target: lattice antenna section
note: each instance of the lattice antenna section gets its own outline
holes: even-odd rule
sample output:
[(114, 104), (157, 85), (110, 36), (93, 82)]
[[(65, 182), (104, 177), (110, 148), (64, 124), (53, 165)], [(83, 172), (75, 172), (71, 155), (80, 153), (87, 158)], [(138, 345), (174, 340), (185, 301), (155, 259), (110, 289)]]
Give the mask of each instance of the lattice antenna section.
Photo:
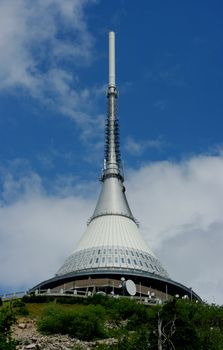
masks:
[(117, 99), (118, 95), (115, 83), (115, 36), (114, 32), (109, 32), (109, 82), (107, 96), (108, 100), (107, 117), (105, 129), (105, 150), (104, 165), (102, 173), (102, 181), (109, 177), (117, 177), (123, 181), (123, 174), (121, 158), (120, 150), (119, 131), (119, 123), (117, 115)]

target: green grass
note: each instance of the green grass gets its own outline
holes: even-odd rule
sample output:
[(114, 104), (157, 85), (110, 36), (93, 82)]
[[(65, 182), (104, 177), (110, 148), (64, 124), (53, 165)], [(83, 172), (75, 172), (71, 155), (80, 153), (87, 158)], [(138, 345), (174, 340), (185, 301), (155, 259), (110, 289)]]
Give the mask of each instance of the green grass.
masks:
[[(39, 319), (45, 310), (49, 305), (55, 305), (55, 302), (50, 302), (52, 303), (37, 303), (39, 304), (33, 303), (27, 303), (26, 306), (29, 312), (29, 314), (28, 318), (37, 319)], [(86, 307), (84, 305), (76, 304), (72, 305), (68, 304), (63, 304), (61, 305), (60, 306), (61, 310), (82, 310)]]

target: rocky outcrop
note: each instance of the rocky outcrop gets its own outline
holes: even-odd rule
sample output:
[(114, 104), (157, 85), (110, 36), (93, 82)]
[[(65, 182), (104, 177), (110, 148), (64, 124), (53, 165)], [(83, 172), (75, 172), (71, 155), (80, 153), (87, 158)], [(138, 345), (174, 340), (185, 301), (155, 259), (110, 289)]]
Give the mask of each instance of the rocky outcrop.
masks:
[(113, 345), (111, 344), (117, 343), (117, 339), (113, 338), (105, 339), (91, 342), (81, 341), (75, 338), (70, 337), (67, 335), (62, 335), (58, 334), (54, 335), (44, 335), (40, 334), (37, 330), (35, 321), (31, 320), (22, 320), (22, 321), (13, 326), (12, 332), (13, 332), (12, 336), (18, 343), (17, 350), (76, 350), (90, 350), (96, 348), (100, 344)]

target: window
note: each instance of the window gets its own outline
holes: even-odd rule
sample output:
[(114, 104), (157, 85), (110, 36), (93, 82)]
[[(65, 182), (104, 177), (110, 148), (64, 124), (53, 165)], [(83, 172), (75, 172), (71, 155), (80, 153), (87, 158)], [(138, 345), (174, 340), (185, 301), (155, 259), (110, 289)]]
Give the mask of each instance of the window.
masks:
[(130, 259), (127, 259), (128, 263), (131, 264), (131, 263)]
[(137, 253), (136, 251), (136, 256), (139, 257), (138, 251)]
[(145, 262), (145, 265), (148, 269), (148, 265), (147, 262)]
[(133, 251), (132, 250), (131, 253), (133, 257), (134, 255)]
[(139, 261), (141, 266), (143, 266), (141, 259), (140, 261)]
[(135, 265), (137, 265), (137, 263), (135, 259), (133, 260)]
[(152, 264), (150, 264), (151, 267), (154, 271), (154, 268)]
[(100, 254), (100, 248), (98, 251), (98, 254)]
[(125, 262), (124, 258), (121, 258), (122, 263), (126, 263)]
[(126, 255), (128, 255), (128, 251), (126, 249)]
[(115, 257), (115, 263), (118, 263), (118, 257)]
[(105, 261), (105, 257), (102, 258), (102, 263), (106, 262)]
[(90, 259), (89, 264), (92, 264), (92, 260), (94, 259)]

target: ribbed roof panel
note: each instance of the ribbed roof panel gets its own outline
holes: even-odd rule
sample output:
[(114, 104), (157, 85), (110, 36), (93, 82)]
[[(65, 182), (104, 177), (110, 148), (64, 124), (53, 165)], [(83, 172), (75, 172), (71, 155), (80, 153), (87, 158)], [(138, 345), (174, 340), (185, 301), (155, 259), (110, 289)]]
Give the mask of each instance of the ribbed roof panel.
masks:
[(119, 268), (122, 270), (128, 269), (134, 272), (135, 270), (144, 271), (163, 277), (169, 278), (168, 274), (162, 266), (159, 261), (140, 234), (138, 227), (132, 219), (119, 215), (102, 215), (92, 220), (88, 226), (82, 238), (76, 248), (66, 260), (62, 267), (58, 270), (57, 275), (61, 275), (78, 271), (83, 271), (95, 269), (99, 270), (107, 268), (109, 273), (109, 269)]
[(96, 246), (98, 247), (107, 246), (118, 246), (127, 247), (140, 250), (148, 251), (149, 254), (155, 256), (151, 250), (148, 246), (145, 241), (142, 237), (137, 226), (134, 221), (124, 216), (118, 215), (103, 215), (98, 217), (91, 221), (86, 230), (75, 251), (86, 249)]

